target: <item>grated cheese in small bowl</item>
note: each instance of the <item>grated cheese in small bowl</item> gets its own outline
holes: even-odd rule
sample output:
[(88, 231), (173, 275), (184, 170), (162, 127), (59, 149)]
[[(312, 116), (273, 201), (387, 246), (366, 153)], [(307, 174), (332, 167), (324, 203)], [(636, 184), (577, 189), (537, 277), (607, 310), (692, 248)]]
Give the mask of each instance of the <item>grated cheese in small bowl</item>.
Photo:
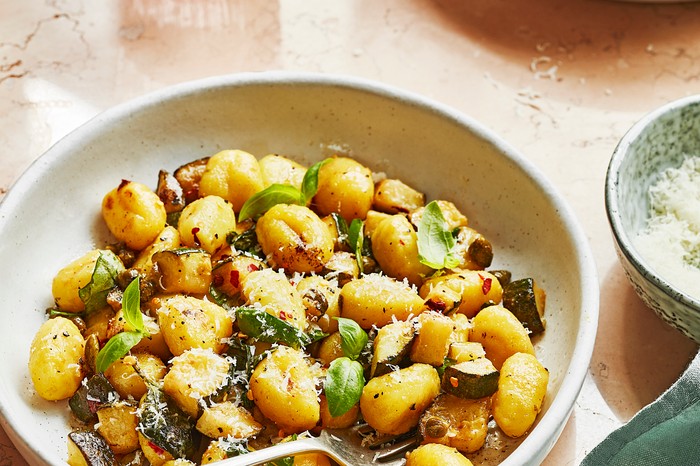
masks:
[(687, 156), (680, 167), (666, 169), (660, 175), (658, 180), (649, 189), (648, 194), (650, 215), (645, 229), (640, 232), (633, 242), (640, 253), (661, 276), (680, 290), (691, 296), (700, 297), (700, 156)]

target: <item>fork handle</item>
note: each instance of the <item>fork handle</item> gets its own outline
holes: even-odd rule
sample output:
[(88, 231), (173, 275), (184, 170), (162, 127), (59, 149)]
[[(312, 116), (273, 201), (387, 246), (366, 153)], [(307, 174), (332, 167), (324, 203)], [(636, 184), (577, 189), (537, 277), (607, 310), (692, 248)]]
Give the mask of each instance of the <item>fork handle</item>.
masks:
[(251, 466), (263, 464), (270, 461), (302, 453), (311, 453), (316, 452), (325, 454), (342, 466), (352, 466), (351, 464), (326, 447), (320, 442), (313, 438), (305, 438), (279, 444), (259, 450), (216, 462), (217, 466)]

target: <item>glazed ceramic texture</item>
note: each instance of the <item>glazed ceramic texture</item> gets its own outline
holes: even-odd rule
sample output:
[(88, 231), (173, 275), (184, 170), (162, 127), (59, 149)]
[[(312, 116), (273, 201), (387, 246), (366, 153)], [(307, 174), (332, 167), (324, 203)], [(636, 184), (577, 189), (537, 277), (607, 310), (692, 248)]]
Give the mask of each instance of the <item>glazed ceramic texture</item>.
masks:
[(23, 455), (33, 464), (59, 464), (66, 459), (65, 437), (70, 428), (65, 404), (44, 402), (34, 394), (27, 373), (28, 344), (45, 318), (43, 310), (51, 305), (51, 280), (58, 269), (74, 258), (111, 240), (100, 218), (100, 202), (105, 193), (127, 178), (154, 186), (159, 169), (174, 170), (179, 165), (228, 148), (241, 148), (261, 157), (269, 153), (281, 153), (307, 165), (337, 153), (351, 155), (374, 170), (384, 172), (425, 192), (428, 199), (451, 199), (470, 217), (470, 224), (486, 235), (495, 247), (494, 268), (507, 268), (516, 277), (535, 276), (547, 293), (547, 331), (535, 341), (537, 354), (551, 373), (546, 401), (533, 430), (521, 440), (499, 439), (497, 447), (480, 452), (479, 464), (538, 465), (554, 445), (572, 410), (587, 371), (595, 339), (598, 314), (598, 281), (586, 238), (566, 202), (531, 164), (493, 133), (462, 114), (424, 98), (377, 83), (349, 77), (297, 73), (271, 72), (227, 76), (186, 83), (129, 102), (103, 113), (56, 144), (22, 176), (0, 205), (0, 261), (5, 264), (41, 264), (41, 267), (0, 268), (0, 302), (4, 321), (13, 324), (0, 326), (0, 356), (5, 362), (0, 368), (0, 407), (4, 424)]
[(666, 169), (680, 166), (685, 156), (700, 154), (700, 96), (693, 96), (672, 102), (647, 115), (634, 125), (622, 139), (614, 151), (608, 169), (605, 188), (606, 208), (618, 255), (626, 274), (637, 293), (662, 319), (700, 344), (700, 298), (683, 293), (665, 278), (658, 275), (634, 246), (634, 240), (637, 234), (645, 228), (649, 213), (648, 189), (658, 180), (660, 174)]

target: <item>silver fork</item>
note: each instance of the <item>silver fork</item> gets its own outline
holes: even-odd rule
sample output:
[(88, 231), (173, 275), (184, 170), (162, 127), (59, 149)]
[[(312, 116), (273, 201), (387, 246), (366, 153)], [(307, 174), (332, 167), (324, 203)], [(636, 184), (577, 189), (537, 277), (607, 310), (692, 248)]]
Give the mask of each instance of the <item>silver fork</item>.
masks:
[(374, 432), (366, 423), (347, 429), (324, 429), (318, 437), (303, 438), (287, 442), (217, 462), (217, 466), (250, 466), (264, 464), (270, 461), (298, 454), (316, 452), (324, 454), (342, 466), (376, 466), (380, 464), (384, 466), (397, 466), (405, 464), (404, 453), (421, 443), (417, 432), (391, 437), (382, 437), (375, 441), (363, 441)]

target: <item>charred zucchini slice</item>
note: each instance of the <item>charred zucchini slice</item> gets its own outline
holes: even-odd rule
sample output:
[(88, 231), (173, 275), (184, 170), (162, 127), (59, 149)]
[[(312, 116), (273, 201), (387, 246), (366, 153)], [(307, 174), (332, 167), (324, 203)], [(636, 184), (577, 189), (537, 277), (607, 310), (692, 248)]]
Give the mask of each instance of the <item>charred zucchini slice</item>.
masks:
[(543, 289), (539, 288), (534, 279), (530, 278), (524, 278), (510, 283), (504, 288), (503, 297), (503, 306), (514, 314), (532, 334), (539, 334), (545, 330), (545, 325), (544, 312), (545, 308), (546, 294)]
[(68, 454), (70, 464), (79, 464), (83, 463), (89, 466), (116, 466), (119, 464), (116, 459), (114, 454), (107, 443), (97, 432), (89, 430), (79, 430), (68, 433)]
[(374, 350), (371, 364), (370, 377), (376, 377), (387, 373), (391, 371), (393, 366), (399, 366), (404, 358), (409, 352), (414, 339), (415, 331), (412, 323), (408, 321), (398, 321), (380, 328), (374, 341)]
[(76, 418), (85, 423), (97, 420), (97, 410), (101, 407), (108, 404), (114, 403), (119, 400), (119, 395), (108, 380), (101, 372), (89, 378), (86, 383), (84, 382), (76, 392), (69, 400), (69, 406)]
[(174, 172), (174, 176), (181, 186), (186, 203), (190, 203), (199, 198), (199, 186), (202, 175), (206, 168), (209, 158), (207, 157), (186, 164), (181, 166)]
[(182, 458), (190, 456), (195, 450), (195, 435), (194, 422), (161, 390), (151, 385), (139, 404), (139, 425), (138, 429), (144, 437), (159, 448), (166, 451), (176, 458)]
[(156, 193), (163, 203), (167, 214), (171, 214), (176, 212), (180, 212), (185, 206), (185, 202), (183, 190), (177, 179), (168, 172), (164, 170), (160, 170), (158, 176), (158, 181)]
[(466, 361), (446, 367), (442, 379), (442, 388), (446, 392), (461, 398), (470, 399), (475, 399), (489, 396), (496, 392), (498, 388), (499, 371), (495, 367), (487, 358), (479, 358), (471, 361)]

